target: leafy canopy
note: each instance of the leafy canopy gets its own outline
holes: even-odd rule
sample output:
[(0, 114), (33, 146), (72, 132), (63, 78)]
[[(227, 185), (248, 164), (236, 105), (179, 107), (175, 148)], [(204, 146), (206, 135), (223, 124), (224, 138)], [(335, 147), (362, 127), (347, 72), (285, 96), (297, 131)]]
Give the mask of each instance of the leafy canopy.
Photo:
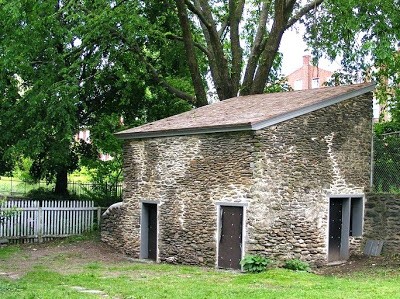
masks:
[(400, 34), (400, 2), (391, 0), (325, 0), (322, 5), (315, 10), (314, 16), (303, 19), (307, 29), (305, 37), (313, 53), (316, 60), (323, 56), (341, 61), (343, 72), (337, 79), (336, 83), (349, 83), (367, 80), (373, 80), (377, 82), (376, 96), (382, 105), (387, 105), (393, 115), (397, 118), (400, 95), (399, 91), (400, 83), (400, 54), (399, 50)]
[[(29, 157), (33, 161), (31, 172), (35, 177), (66, 182), (66, 175), (78, 167), (80, 161), (96, 160), (99, 152), (107, 152), (117, 158), (121, 155), (121, 146), (111, 134), (125, 125), (132, 126), (190, 109), (191, 105), (168, 94), (158, 85), (153, 83), (153, 78), (142, 64), (142, 58), (132, 48), (131, 40), (145, 45), (149, 31), (143, 32), (143, 25), (164, 27), (175, 26), (176, 22), (173, 18), (152, 23), (132, 13), (143, 9), (134, 2), (128, 1), (121, 5), (108, 1), (44, 1), (12, 0), (0, 2), (0, 127), (2, 133), (0, 137), (1, 172), (10, 171), (14, 163), (23, 157)], [(187, 81), (181, 58), (171, 56), (172, 52), (182, 51), (182, 45), (175, 46), (155, 37), (155, 47), (147, 47), (147, 55), (158, 57), (170, 53), (171, 57), (163, 67), (166, 75), (176, 74), (175, 82), (184, 89), (191, 88)], [(91, 143), (76, 141), (74, 135), (83, 128), (92, 130)], [(158, 16), (155, 7), (149, 11)]]

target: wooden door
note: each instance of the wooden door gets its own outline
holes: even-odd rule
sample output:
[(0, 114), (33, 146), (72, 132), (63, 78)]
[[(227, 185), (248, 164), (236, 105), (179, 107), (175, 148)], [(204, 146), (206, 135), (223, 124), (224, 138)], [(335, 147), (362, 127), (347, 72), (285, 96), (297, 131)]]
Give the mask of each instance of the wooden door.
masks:
[(157, 205), (155, 204), (148, 204), (148, 255), (148, 259), (155, 260), (156, 260), (157, 256)]
[(218, 263), (218, 267), (236, 269), (240, 269), (240, 262), (242, 255), (242, 239), (243, 217), (243, 207), (225, 206), (220, 206), (220, 237), (219, 242)]

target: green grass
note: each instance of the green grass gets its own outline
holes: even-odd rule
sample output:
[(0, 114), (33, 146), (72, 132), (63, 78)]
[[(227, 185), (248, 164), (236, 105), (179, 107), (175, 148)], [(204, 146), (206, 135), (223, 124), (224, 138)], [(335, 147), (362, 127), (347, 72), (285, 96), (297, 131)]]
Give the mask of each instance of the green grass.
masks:
[(43, 188), (51, 190), (54, 186), (54, 184), (49, 184), (49, 186), (46, 182), (42, 181), (39, 183), (32, 183), (32, 184), (24, 182), (16, 178), (15, 178), (0, 176), (0, 194), (5, 195), (13, 195), (11, 194), (23, 195), (32, 190), (40, 188)]
[[(7, 260), (10, 256), (18, 253), (19, 251), (20, 253), (20, 248), (17, 246), (3, 246), (5, 247), (0, 247), (0, 260)], [(0, 270), (1, 272), (1, 268)]]
[(73, 173), (68, 175), (69, 182), (70, 181), (71, 181), (83, 183), (87, 183), (91, 182), (91, 178), (89, 172), (89, 170), (85, 167), (81, 167), (81, 169), (79, 170), (74, 171)]
[(37, 266), (20, 279), (14, 280), (0, 277), (0, 290), (1, 298), (102, 298), (102, 295), (83, 293), (73, 288), (79, 287), (89, 290), (103, 291), (110, 298), (259, 298), (330, 298), (400, 298), (399, 286), (400, 282), (400, 271), (387, 271), (381, 270), (368, 273), (358, 273), (354, 275), (344, 277), (322, 276), (304, 272), (298, 272), (282, 269), (273, 269), (260, 274), (246, 274), (187, 266), (180, 266), (160, 264), (146, 264), (127, 262), (109, 265), (99, 262), (84, 263), (78, 273), (68, 274), (61, 274), (50, 270), (44, 265)]

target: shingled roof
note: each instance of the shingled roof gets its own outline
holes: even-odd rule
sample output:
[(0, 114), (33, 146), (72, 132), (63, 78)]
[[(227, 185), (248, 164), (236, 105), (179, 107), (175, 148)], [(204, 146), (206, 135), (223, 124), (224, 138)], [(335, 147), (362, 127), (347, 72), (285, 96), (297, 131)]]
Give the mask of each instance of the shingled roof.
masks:
[(180, 114), (116, 133), (116, 136), (121, 139), (125, 139), (146, 138), (168, 136), (237, 131), (250, 130), (258, 130), (289, 119), (326, 107), (371, 91), (375, 88), (375, 83), (362, 83), (362, 84), (331, 87), (325, 87), (316, 89), (286, 92), (254, 95), (236, 97), (202, 107)]

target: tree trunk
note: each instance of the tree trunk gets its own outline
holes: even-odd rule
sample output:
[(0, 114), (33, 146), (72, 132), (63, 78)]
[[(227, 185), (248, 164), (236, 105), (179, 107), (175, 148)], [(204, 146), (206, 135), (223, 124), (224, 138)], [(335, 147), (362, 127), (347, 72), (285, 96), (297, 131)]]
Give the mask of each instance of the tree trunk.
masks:
[(68, 193), (67, 186), (68, 188), (68, 178), (67, 171), (65, 168), (61, 168), (57, 173), (56, 176), (56, 180), (55, 193), (59, 195), (67, 195)]
[(250, 94), (258, 94), (263, 93), (269, 75), (277, 52), (284, 32), (286, 30), (289, 19), (294, 7), (295, 1), (291, 0), (292, 1), (276, 0), (274, 8), (274, 20), (267, 42), (266, 42), (258, 64), (258, 66), (254, 77), (252, 86), (250, 90)]
[(190, 29), (190, 25), (184, 0), (176, 0), (176, 4), (178, 12), (178, 18), (179, 18), (182, 31), (184, 44), (186, 52), (187, 60), (193, 84), (195, 90), (196, 100), (196, 106), (198, 107), (203, 106), (208, 104), (207, 99), (206, 93), (204, 88), (202, 79), (200, 74), (199, 67), (197, 60), (196, 53), (193, 43), (192, 36)]

